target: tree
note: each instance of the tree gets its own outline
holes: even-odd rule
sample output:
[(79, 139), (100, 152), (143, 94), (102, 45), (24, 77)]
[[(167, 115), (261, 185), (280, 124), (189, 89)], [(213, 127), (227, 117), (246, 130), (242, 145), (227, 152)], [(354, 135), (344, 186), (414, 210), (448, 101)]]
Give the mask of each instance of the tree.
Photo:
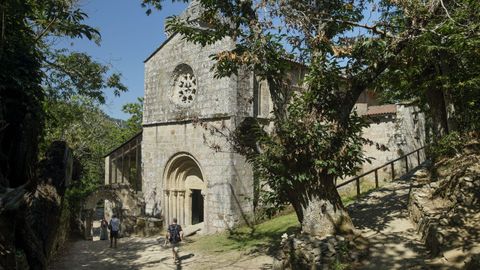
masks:
[(86, 38), (99, 42), (100, 36), (97, 30), (83, 23), (87, 16), (77, 5), (77, 1), (71, 0), (28, 1), (8, 0), (2, 3), (0, 7), (2, 34), (0, 38), (0, 59), (2, 63), (0, 74), (0, 91), (1, 107), (0, 120), (3, 124), (0, 153), (3, 160), (0, 174), (4, 185), (10, 187), (17, 187), (32, 180), (35, 173), (39, 135), (42, 133), (44, 114), (41, 103), (45, 98), (69, 100), (74, 94), (88, 97), (101, 103), (104, 102), (104, 87), (112, 87), (117, 94), (127, 89), (120, 83), (120, 74), (108, 74), (108, 67), (92, 60), (89, 56), (85, 54), (56, 49), (52, 45), (53, 40), (57, 38)]
[[(408, 99), (414, 101), (426, 110), (431, 120), (432, 135), (437, 138), (451, 131), (457, 131), (464, 132), (479, 129), (480, 111), (480, 64), (477, 60), (480, 56), (478, 48), (480, 44), (480, 37), (477, 32), (480, 27), (480, 3), (476, 1), (444, 1), (434, 15), (428, 14), (430, 10), (421, 8), (419, 3), (411, 5), (420, 14), (415, 17), (430, 18), (422, 24), (422, 34), (407, 47), (398, 57), (399, 61), (380, 78), (377, 88), (385, 89), (383, 94), (387, 99), (396, 100)], [(398, 18), (396, 22), (403, 23)]]
[[(28, 192), (32, 195), (37, 189), (37, 167), (39, 143), (43, 134), (46, 115), (44, 108), (53, 103), (72, 102), (77, 95), (98, 103), (104, 102), (104, 87), (112, 87), (117, 94), (127, 89), (120, 83), (120, 75), (108, 73), (108, 66), (95, 62), (88, 55), (54, 48), (53, 41), (58, 38), (86, 38), (98, 42), (100, 38), (99, 31), (83, 23), (87, 16), (78, 6), (77, 0), (48, 0), (44, 1), (34, 0), (4, 0), (0, 5), (0, 162), (0, 225), (1, 229), (0, 246), (0, 268), (14, 269), (16, 257), (23, 250), (32, 269), (45, 269), (49, 254), (45, 254), (53, 242), (39, 237), (37, 228), (32, 228), (32, 222), (27, 221), (28, 208), (24, 207), (26, 200), (39, 196), (24, 196)], [(38, 215), (42, 215), (41, 211), (49, 211), (38, 206)]]
[(122, 130), (122, 142), (128, 139), (142, 131), (143, 105), (143, 98), (137, 98), (137, 102), (127, 103), (122, 107), (122, 111), (130, 115), (130, 118), (126, 120), (124, 128)]
[[(428, 31), (425, 27), (433, 16), (442, 16), (442, 1), (363, 1), (324, 0), (312, 1), (216, 1), (200, 0), (203, 9), (199, 21), (185, 21), (175, 17), (170, 20), (167, 26), (168, 31), (181, 33), (185, 39), (202, 45), (211, 44), (223, 39), (235, 40), (235, 48), (212, 56), (217, 62), (215, 69), (217, 77), (238, 75), (240, 69), (247, 69), (268, 83), (273, 102), (274, 128), (269, 133), (254, 119), (246, 120), (233, 135), (235, 146), (254, 166), (256, 172), (272, 190), (268, 199), (280, 204), (288, 202), (293, 205), (304, 232), (320, 236), (334, 233), (351, 232), (352, 225), (334, 185), (334, 178), (353, 174), (357, 165), (365, 160), (361, 151), (362, 140), (360, 134), (364, 123), (351, 111), (360, 94), (368, 88), (373, 88), (383, 74), (392, 71), (402, 59), (401, 52)], [(308, 72), (301, 89), (294, 90), (287, 74), (298, 65), (291, 62), (303, 62)], [(162, 0), (143, 1), (157, 6)]]
[(77, 97), (67, 101), (51, 101), (45, 102), (46, 112), (45, 128), (41, 146), (41, 152), (45, 151), (53, 141), (65, 141), (72, 150), (82, 169), (80, 183), (76, 186), (83, 186), (86, 191), (96, 188), (99, 184), (103, 183), (104, 173), (104, 164), (103, 155), (119, 143), (118, 134), (122, 128), (118, 124), (102, 112), (98, 105), (88, 100)]

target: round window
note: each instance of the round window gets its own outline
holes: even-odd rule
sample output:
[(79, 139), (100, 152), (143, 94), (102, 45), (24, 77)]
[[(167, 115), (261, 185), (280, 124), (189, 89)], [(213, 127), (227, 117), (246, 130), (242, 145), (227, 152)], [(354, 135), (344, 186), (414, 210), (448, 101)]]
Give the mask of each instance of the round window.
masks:
[(173, 91), (172, 95), (172, 99), (177, 105), (186, 106), (191, 105), (194, 101), (196, 96), (197, 90), (197, 82), (196, 78), (193, 74), (192, 70), (189, 66), (183, 65), (176, 68)]

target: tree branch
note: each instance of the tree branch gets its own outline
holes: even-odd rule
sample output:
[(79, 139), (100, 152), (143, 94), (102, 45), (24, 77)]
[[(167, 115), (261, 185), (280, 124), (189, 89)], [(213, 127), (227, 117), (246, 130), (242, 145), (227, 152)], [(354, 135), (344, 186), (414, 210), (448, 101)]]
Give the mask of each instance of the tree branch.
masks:
[(35, 43), (39, 41), (50, 29), (53, 24), (53, 23), (57, 21), (57, 17), (54, 18), (54, 19), (49, 22), (49, 23), (42, 31), (34, 40)]
[(450, 15), (448, 10), (445, 5), (444, 6), (443, 0), (439, 0), (439, 1), (447, 16), (450, 20), (456, 23), (456, 22)]
[(335, 19), (328, 19), (330, 20), (325, 20), (331, 22), (344, 23), (349, 25), (366, 29), (371, 30), (373, 33), (388, 37), (392, 38), (396, 37), (390, 33), (379, 29), (377, 24), (373, 25), (363, 24), (351, 21), (347, 21)]

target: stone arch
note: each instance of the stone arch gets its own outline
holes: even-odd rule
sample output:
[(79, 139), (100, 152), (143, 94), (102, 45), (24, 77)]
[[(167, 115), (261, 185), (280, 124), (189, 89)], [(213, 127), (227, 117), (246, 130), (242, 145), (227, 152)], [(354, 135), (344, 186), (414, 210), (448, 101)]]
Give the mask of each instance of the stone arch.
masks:
[(164, 171), (163, 182), (164, 199), (163, 210), (165, 220), (168, 224), (175, 216), (178, 220), (179, 224), (186, 225), (186, 226), (204, 222), (205, 215), (205, 197), (207, 185), (199, 162), (191, 155), (187, 153), (177, 153), (168, 161)]
[(82, 216), (83, 226), (83, 232), (85, 240), (93, 240), (92, 230), (95, 212), (96, 207), (98, 202), (102, 200), (107, 200), (115, 205), (115, 208), (111, 210), (120, 216), (122, 207), (121, 201), (119, 199), (115, 191), (107, 188), (102, 187), (97, 190), (89, 195), (85, 200), (83, 206)]
[(142, 199), (136, 195), (135, 191), (131, 189), (128, 185), (119, 185), (115, 184), (101, 187), (89, 195), (85, 200), (83, 205), (82, 218), (83, 225), (82, 226), (85, 239), (92, 240), (93, 238), (91, 231), (93, 222), (94, 213), (97, 203), (102, 200), (107, 200), (115, 206), (111, 211), (111, 212), (116, 214), (121, 221), (120, 236), (128, 236), (134, 232), (137, 217), (141, 216), (143, 212), (144, 203)]

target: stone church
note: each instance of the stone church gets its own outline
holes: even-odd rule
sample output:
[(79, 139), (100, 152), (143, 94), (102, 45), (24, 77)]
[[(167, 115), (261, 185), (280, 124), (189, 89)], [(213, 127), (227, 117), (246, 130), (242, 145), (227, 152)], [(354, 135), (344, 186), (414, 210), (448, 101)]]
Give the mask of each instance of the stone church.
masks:
[[(170, 223), (175, 216), (182, 226), (196, 225), (200, 227), (205, 234), (224, 230), (244, 221), (252, 214), (253, 178), (252, 169), (242, 156), (234, 152), (225, 140), (210, 133), (209, 126), (224, 127), (232, 131), (246, 117), (254, 117), (268, 119), (272, 106), (266, 83), (258, 81), (252, 73), (245, 73), (227, 78), (214, 78), (212, 54), (231, 49), (234, 45), (233, 41), (226, 39), (205, 47), (187, 42), (178, 34), (171, 33), (166, 41), (157, 48), (145, 61), (145, 83), (143, 125), (143, 132), (128, 141), (108, 154), (105, 159), (105, 184), (128, 183), (145, 201), (145, 215), (161, 217), (165, 223)], [(192, 21), (198, 18), (199, 4), (194, 0), (181, 16)], [(365, 114), (368, 110), (368, 106), (375, 105), (374, 99), (364, 96)], [(300, 78), (303, 74), (292, 74), (293, 82)]]

